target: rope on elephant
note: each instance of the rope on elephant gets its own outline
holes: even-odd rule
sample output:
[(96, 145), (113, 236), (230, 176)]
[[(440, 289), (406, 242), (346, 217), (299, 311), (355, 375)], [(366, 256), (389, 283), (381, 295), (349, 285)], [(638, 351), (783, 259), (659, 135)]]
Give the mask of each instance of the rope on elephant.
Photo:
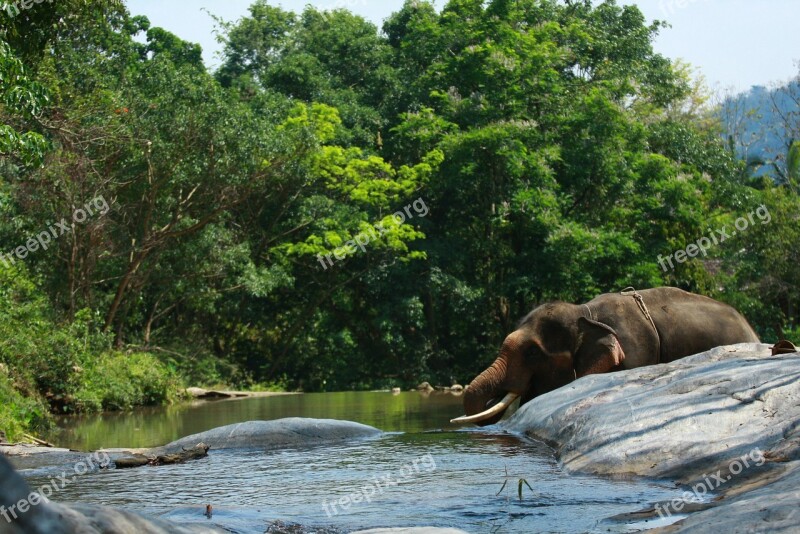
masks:
[(626, 296), (632, 296), (636, 302), (638, 306), (650, 323), (655, 333), (657, 342), (657, 363), (660, 363), (660, 355), (661, 343), (659, 334), (652, 317), (642, 297), (634, 287), (628, 287), (621, 292), (621, 295)]

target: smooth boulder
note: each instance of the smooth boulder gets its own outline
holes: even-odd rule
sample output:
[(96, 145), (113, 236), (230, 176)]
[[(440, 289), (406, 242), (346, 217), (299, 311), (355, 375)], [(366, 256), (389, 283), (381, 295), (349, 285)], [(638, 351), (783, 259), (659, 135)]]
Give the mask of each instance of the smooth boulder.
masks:
[(345, 440), (377, 436), (383, 433), (376, 428), (354, 422), (326, 419), (296, 418), (286, 418), (272, 421), (252, 421), (228, 425), (185, 437), (159, 448), (151, 449), (151, 454), (173, 453), (190, 448), (202, 442), (209, 446), (211, 451), (223, 449), (248, 448), (273, 449), (277, 448), (298, 447)]
[[(743, 344), (718, 348), (668, 364), (645, 367), (616, 373), (587, 376), (527, 403), (501, 426), (510, 431), (519, 432), (552, 445), (563, 468), (569, 471), (610, 475), (628, 474), (674, 479), (686, 489), (706, 490), (709, 495), (724, 493), (726, 498), (714, 504), (715, 509), (697, 513), (668, 530), (702, 528), (703, 520), (718, 524), (723, 508), (734, 532), (782, 529), (792, 504), (796, 510), (800, 504), (800, 493), (792, 488), (800, 487), (800, 353), (772, 355), (769, 344)], [(800, 512), (796, 513), (793, 524), (800, 524)]]

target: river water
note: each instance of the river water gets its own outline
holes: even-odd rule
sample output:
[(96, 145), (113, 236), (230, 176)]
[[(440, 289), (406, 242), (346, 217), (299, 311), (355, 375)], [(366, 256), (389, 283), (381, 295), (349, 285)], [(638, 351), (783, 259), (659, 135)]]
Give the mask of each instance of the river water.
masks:
[[(285, 531), (338, 533), (374, 527), (421, 526), (457, 527), (475, 533), (598, 532), (630, 532), (651, 524), (630, 525), (603, 520), (616, 514), (635, 511), (652, 502), (678, 496), (675, 487), (646, 480), (618, 480), (566, 474), (559, 468), (552, 451), (545, 445), (497, 430), (461, 429), (448, 424), (449, 419), (462, 413), (460, 398), (446, 394), (365, 392), (297, 395), (211, 402), (61, 420), (61, 431), (49, 437), (61, 445), (89, 451), (102, 447), (133, 447), (161, 445), (187, 435), (236, 422), (294, 416), (354, 420), (388, 431), (381, 437), (296, 450), (211, 450), (207, 458), (182, 465), (101, 471), (81, 475), (52, 497), (56, 501), (111, 505), (184, 523), (213, 523), (237, 533), (256, 533)], [(34, 487), (56, 474), (52, 467), (22, 472)], [(211, 520), (202, 515), (208, 503), (214, 510)], [(303, 525), (303, 529), (291, 530), (293, 524)], [(522, 500), (518, 492), (522, 478)]]

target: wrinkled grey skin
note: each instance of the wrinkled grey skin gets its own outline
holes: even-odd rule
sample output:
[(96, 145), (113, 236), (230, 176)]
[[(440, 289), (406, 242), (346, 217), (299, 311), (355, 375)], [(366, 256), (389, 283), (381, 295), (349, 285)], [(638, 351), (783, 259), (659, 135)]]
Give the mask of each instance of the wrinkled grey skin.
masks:
[[(632, 296), (618, 293), (600, 295), (584, 305), (556, 302), (543, 305), (532, 311), (506, 339), (495, 362), (471, 383), (463, 398), (467, 416), (481, 413), (509, 393), (518, 394), (522, 405), (535, 397), (561, 387), (582, 376), (634, 368), (668, 362), (722, 345), (760, 341), (746, 320), (732, 307), (709, 298), (669, 287), (639, 291), (653, 320), (657, 333)], [(499, 421), (503, 412), (478, 423), (484, 426)]]

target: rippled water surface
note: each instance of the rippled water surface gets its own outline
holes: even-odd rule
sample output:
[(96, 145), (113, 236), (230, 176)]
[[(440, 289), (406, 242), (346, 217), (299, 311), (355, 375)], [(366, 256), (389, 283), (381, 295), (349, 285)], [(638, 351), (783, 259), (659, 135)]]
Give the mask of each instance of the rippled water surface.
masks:
[[(159, 444), (212, 427), (254, 419), (274, 419), (287, 416), (330, 417), (354, 420), (392, 431), (380, 437), (297, 450), (257, 450), (211, 451), (208, 458), (182, 465), (93, 472), (77, 478), (53, 497), (58, 501), (104, 504), (168, 518), (184, 524), (195, 522), (213, 523), (235, 532), (261, 533), (274, 521), (302, 524), (313, 531), (340, 532), (384, 526), (455, 526), (474, 533), (596, 532), (625, 531), (625, 525), (602, 522), (604, 518), (638, 509), (651, 502), (677, 496), (674, 488), (645, 481), (615, 480), (563, 474), (548, 447), (520, 437), (495, 431), (453, 430), (445, 422), (461, 411), (460, 400), (446, 395), (351, 393), (253, 399), (71, 421), (61, 439), (69, 435), (71, 444), (114, 446)], [(23, 473), (35, 487), (42, 484), (62, 468), (43, 468)], [(212, 504), (215, 513), (210, 520), (202, 516), (206, 504)], [(531, 486), (523, 485), (522, 501), (517, 495), (521, 477)]]

